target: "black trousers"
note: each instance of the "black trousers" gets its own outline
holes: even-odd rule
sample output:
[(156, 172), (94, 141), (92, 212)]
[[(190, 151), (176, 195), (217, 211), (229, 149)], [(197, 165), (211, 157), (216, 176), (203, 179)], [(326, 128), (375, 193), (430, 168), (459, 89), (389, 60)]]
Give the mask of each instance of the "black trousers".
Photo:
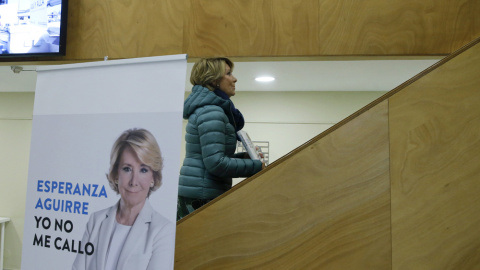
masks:
[(204, 205), (211, 201), (210, 199), (196, 199), (179, 196), (178, 195), (177, 208), (177, 221), (181, 219), (199, 208)]

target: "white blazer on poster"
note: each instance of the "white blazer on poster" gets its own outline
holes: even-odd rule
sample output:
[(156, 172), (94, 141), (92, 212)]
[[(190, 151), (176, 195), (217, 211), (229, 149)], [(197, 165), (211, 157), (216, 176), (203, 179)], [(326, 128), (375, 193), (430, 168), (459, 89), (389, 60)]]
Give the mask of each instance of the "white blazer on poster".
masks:
[[(120, 254), (120, 258), (116, 270), (173, 269), (174, 255), (175, 231), (175, 225), (155, 211), (147, 200), (142, 210), (138, 216), (128, 235)], [(82, 243), (91, 242), (95, 249), (93, 255), (82, 254), (78, 254), (72, 268), (74, 270), (103, 270), (105, 266), (107, 253), (110, 240), (113, 232), (118, 205), (118, 203), (113, 206), (99, 211), (92, 214), (87, 224), (86, 230), (82, 239)]]

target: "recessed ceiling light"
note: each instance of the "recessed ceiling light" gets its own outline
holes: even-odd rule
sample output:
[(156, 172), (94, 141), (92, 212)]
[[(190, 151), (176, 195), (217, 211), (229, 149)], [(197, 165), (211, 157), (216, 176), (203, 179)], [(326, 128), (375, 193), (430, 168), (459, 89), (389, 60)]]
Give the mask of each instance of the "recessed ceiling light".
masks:
[(259, 82), (270, 82), (275, 80), (275, 78), (270, 76), (263, 76), (259, 77), (256, 77), (255, 80)]

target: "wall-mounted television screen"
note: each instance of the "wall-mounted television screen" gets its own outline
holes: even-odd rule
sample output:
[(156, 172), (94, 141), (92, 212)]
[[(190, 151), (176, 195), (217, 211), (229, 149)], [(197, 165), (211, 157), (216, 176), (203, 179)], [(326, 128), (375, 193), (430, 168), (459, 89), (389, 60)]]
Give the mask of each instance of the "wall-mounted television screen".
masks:
[(65, 55), (66, 49), (66, 38), (67, 12), (68, 0), (0, 0), (0, 58), (5, 57), (38, 56), (47, 55), (45, 56)]

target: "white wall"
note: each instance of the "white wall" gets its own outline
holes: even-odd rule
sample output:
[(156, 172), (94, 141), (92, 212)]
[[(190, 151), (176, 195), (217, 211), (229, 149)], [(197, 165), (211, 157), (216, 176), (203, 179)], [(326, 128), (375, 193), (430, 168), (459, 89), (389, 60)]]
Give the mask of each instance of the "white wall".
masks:
[(28, 168), (33, 108), (34, 93), (0, 93), (0, 172), (0, 216), (8, 217), (12, 220), (6, 224), (5, 237), (4, 269), (20, 269), (21, 263), (21, 255), (24, 221)]

